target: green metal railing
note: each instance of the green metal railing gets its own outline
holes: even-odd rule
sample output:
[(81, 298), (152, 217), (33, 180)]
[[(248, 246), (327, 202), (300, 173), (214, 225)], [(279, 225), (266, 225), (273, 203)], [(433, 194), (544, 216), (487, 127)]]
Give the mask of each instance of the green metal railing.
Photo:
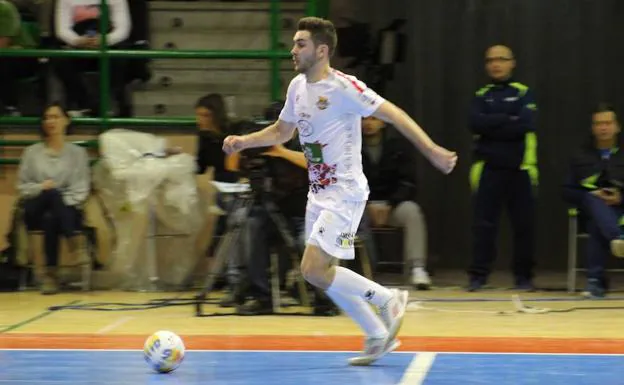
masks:
[[(281, 9), (279, 0), (270, 0), (270, 50), (109, 50), (107, 45), (106, 34), (101, 34), (101, 48), (97, 50), (58, 50), (36, 49), (0, 49), (0, 56), (9, 57), (29, 57), (52, 58), (64, 57), (71, 58), (99, 58), (100, 116), (96, 118), (72, 118), (73, 124), (80, 125), (97, 126), (103, 131), (113, 126), (137, 127), (142, 126), (149, 126), (154, 129), (176, 126), (194, 126), (196, 120), (192, 117), (158, 118), (109, 118), (110, 100), (110, 58), (125, 58), (136, 59), (140, 58), (201, 59), (265, 59), (270, 60), (271, 85), (270, 89), (271, 101), (277, 101), (281, 95), (280, 60), (291, 57), (289, 50), (281, 50), (279, 46)], [(306, 15), (327, 17), (329, 0), (307, 0)], [(39, 117), (0, 117), (0, 126), (13, 125), (21, 126), (30, 125), (39, 125)], [(102, 0), (101, 7), (100, 30), (106, 30), (109, 20), (109, 10), (106, 1)], [(14, 141), (0, 140), (0, 146), (24, 146), (38, 142), (24, 140)], [(0, 164), (17, 164), (19, 159), (0, 159)], [(81, 144), (91, 147), (97, 146), (97, 141), (88, 141)]]

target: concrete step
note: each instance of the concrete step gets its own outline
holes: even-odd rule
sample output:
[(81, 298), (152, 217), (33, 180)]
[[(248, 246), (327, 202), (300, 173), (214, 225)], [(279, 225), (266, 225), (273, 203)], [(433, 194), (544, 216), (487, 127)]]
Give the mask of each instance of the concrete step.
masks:
[[(247, 3), (191, 2), (174, 2), (150, 2), (150, 19), (152, 31), (195, 30), (217, 30), (221, 29), (234, 30), (268, 30), (270, 26), (270, 5), (266, 3)], [(297, 20), (305, 14), (305, 2), (294, 2), (292, 3), (281, 3), (280, 8), (280, 25), (283, 29), (293, 31)]]
[[(217, 89), (229, 92), (249, 92), (268, 91), (270, 87), (271, 75), (268, 70), (258, 69), (246, 69), (242, 68), (230, 69), (226, 68), (200, 69), (186, 69), (182, 70), (173, 68), (159, 68), (153, 70), (153, 75), (151, 80), (142, 88), (150, 90), (198, 90)], [(282, 92), (285, 92), (289, 81), (293, 76), (292, 71), (281, 71), (280, 76), (282, 84)]]
[[(160, 33), (152, 33), (150, 45), (152, 49), (176, 49), (199, 50), (265, 50), (270, 49), (270, 39), (268, 31), (264, 30), (250, 31), (241, 30), (239, 31), (221, 31), (217, 32), (209, 31), (175, 31)], [(280, 33), (280, 49), (284, 49), (289, 50), (292, 45), (292, 32)]]
[[(271, 61), (267, 59), (186, 59), (182, 60), (178, 59), (155, 59), (150, 62), (150, 66), (153, 71), (168, 70), (193, 71), (207, 71), (227, 69), (231, 71), (249, 71), (253, 70), (260, 71), (269, 72), (271, 68)], [(294, 74), (294, 67), (291, 59), (283, 59), (279, 61), (281, 71)]]
[[(219, 90), (211, 89), (213, 90), (179, 91), (167, 91), (157, 90), (135, 91), (133, 95), (136, 116), (190, 116), (194, 115), (194, 104), (201, 97), (212, 92), (219, 92)], [(263, 111), (270, 103), (270, 93), (266, 92), (246, 92), (242, 93), (220, 92), (224, 97), (228, 106), (228, 113), (238, 117), (248, 117), (262, 115)]]

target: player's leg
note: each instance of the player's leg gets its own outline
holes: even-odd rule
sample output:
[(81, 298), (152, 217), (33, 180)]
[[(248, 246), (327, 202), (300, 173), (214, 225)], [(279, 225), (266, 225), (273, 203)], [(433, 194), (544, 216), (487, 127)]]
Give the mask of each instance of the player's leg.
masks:
[(306, 280), (320, 289), (325, 290), (330, 298), (334, 299), (337, 305), (347, 312), (348, 303), (353, 305), (349, 308), (355, 315), (349, 315), (364, 328), (360, 316), (367, 321), (374, 322), (366, 301), (378, 307), (387, 330), (386, 337), (369, 336), (364, 354), (351, 364), (367, 365), (398, 346), (395, 339), (401, 325), (407, 303), (407, 292), (388, 289), (346, 268), (331, 264), (332, 258), (347, 259), (354, 259), (353, 235), (357, 229), (365, 204), (349, 202), (341, 211), (323, 209), (319, 211), (319, 216), (309, 214), (307, 224), (309, 237), (302, 261), (302, 273)]
[[(380, 307), (382, 318), (378, 317), (371, 306), (361, 295), (352, 294), (356, 291), (338, 290), (331, 285), (344, 272), (354, 274), (351, 278), (367, 280), (367, 279), (351, 271), (340, 266), (333, 266), (331, 262), (333, 258), (317, 246), (308, 244), (302, 262), (302, 271), (309, 282), (325, 291), (335, 304), (361, 327), (366, 335), (365, 347), (362, 354), (349, 360), (350, 365), (369, 365), (386, 354), (396, 349), (400, 344), (395, 338), (400, 325), (391, 314), (400, 314), (390, 312), (392, 304), (401, 304), (403, 313), (408, 298), (397, 290), (389, 290), (369, 280), (373, 285), (380, 286), (383, 291), (389, 291), (389, 299)], [(402, 320), (402, 313), (397, 319)]]
[[(387, 337), (387, 329), (368, 303), (358, 296), (346, 295), (334, 292), (326, 292), (327, 285), (316, 285), (312, 283), (315, 286), (323, 290), (330, 299), (345, 313), (356, 322), (368, 337), (383, 338)], [(305, 248), (304, 257), (302, 260), (302, 271), (306, 271), (310, 272), (313, 269), (326, 272), (331, 270), (331, 265), (335, 265), (335, 259), (317, 247), (308, 245), (307, 243), (314, 228), (314, 224), (318, 219), (320, 211), (309, 203), (306, 212), (304, 236), (306, 244)], [(316, 267), (310, 266), (318, 264), (321, 266)]]

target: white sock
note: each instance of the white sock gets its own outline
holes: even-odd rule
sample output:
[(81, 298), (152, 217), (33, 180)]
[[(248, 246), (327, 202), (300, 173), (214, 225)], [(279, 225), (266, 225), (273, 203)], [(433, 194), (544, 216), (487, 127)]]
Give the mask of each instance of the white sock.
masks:
[(336, 266), (334, 279), (327, 291), (336, 292), (347, 295), (353, 295), (362, 298), (368, 302), (380, 307), (386, 304), (392, 297), (392, 292), (388, 289), (346, 268), (340, 266)]
[(368, 337), (383, 338), (387, 336), (388, 332), (384, 324), (373, 310), (370, 305), (361, 298), (353, 295), (345, 295), (329, 289), (326, 293), (333, 301), (341, 309), (352, 319), (357, 323)]

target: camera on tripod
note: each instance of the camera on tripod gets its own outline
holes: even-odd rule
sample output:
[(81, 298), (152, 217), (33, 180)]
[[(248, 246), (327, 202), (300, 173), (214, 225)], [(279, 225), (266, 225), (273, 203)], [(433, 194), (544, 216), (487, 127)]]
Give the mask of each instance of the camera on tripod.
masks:
[[(272, 183), (273, 175), (271, 163), (272, 163), (271, 157), (264, 154), (272, 149), (269, 147), (257, 147), (244, 150), (241, 152), (240, 165), (240, 170), (241, 176), (248, 179), (251, 190), (256, 195), (264, 193), (268, 193), (272, 191)], [(244, 135), (259, 131), (272, 122), (258, 121), (241, 121), (236, 123), (236, 130), (240, 135)]]

